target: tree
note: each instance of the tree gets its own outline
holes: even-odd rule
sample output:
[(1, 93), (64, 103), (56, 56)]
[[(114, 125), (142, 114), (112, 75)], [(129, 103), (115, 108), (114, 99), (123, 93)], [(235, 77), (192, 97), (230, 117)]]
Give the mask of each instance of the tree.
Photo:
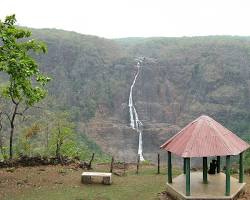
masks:
[(76, 137), (75, 126), (73, 122), (72, 123), (69, 114), (65, 112), (57, 112), (55, 118), (56, 116), (52, 130), (51, 149), (55, 152), (55, 156), (60, 160), (61, 160), (62, 155), (73, 156), (73, 157), (77, 155), (78, 153), (78, 149), (76, 143)]
[(0, 21), (0, 71), (6, 73), (8, 76), (9, 80), (5, 87), (3, 87), (2, 91), (2, 95), (9, 100), (13, 107), (10, 111), (5, 113), (9, 122), (10, 127), (9, 150), (9, 156), (11, 160), (13, 156), (13, 137), (16, 123), (15, 122), (17, 115), (24, 115), (25, 111), (26, 111), (36, 103), (43, 99), (46, 95), (46, 91), (44, 87), (50, 78), (44, 75), (39, 71), (39, 67), (35, 60), (31, 57), (30, 52), (41, 53), (45, 53), (47, 50), (45, 44), (39, 41), (33, 39), (27, 40), (31, 35), (30, 31), (19, 28), (15, 26), (16, 20), (15, 15), (11, 15), (6, 17), (4, 21)]
[(18, 152), (18, 155), (23, 155), (32, 156), (33, 154), (32, 150), (34, 149), (34, 145), (38, 146), (36, 145), (38, 144), (33, 144), (32, 146), (32, 142), (33, 138), (37, 138), (36, 137), (41, 130), (40, 124), (39, 123), (35, 123), (31, 125), (31, 126), (24, 129), (23, 132), (18, 139), (18, 143), (16, 147), (16, 151)]

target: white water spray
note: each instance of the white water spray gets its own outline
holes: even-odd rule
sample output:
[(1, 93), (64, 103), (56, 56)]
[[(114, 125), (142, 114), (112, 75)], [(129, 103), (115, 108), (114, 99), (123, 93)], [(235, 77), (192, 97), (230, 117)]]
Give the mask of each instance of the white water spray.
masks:
[(139, 133), (139, 139), (138, 150), (138, 154), (140, 157), (140, 161), (144, 161), (143, 155), (142, 154), (143, 150), (142, 145), (142, 137), (143, 125), (141, 121), (139, 120), (137, 112), (135, 106), (133, 104), (133, 88), (137, 79), (138, 76), (140, 72), (141, 64), (144, 58), (143, 59), (139, 59), (139, 61), (137, 63), (137, 72), (135, 76), (132, 84), (130, 88), (129, 101), (129, 105), (128, 103), (129, 108), (130, 120), (130, 126), (134, 129)]

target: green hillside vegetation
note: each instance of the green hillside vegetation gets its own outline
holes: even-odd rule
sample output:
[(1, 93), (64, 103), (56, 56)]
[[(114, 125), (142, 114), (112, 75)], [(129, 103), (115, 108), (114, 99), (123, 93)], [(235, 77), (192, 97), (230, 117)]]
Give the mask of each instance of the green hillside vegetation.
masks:
[[(128, 112), (127, 104), (130, 85), (135, 72), (136, 58), (142, 56), (146, 58), (142, 66), (142, 74), (138, 79), (136, 86), (138, 90), (134, 94), (134, 98), (142, 119), (145, 124), (165, 123), (182, 127), (188, 122), (203, 114), (210, 115), (243, 138), (249, 138), (250, 130), (250, 88), (250, 37), (215, 36), (201, 37), (166, 38), (136, 38), (108, 39), (66, 31), (53, 29), (29, 29), (32, 33), (31, 37), (46, 43), (49, 52), (44, 55), (30, 54), (38, 62), (41, 71), (53, 79), (46, 86), (48, 93), (46, 99), (27, 112), (25, 118), (20, 117), (17, 121), (16, 135), (14, 136), (15, 156), (19, 154), (32, 155), (40, 154), (45, 155), (57, 155), (55, 145), (57, 144), (55, 136), (59, 129), (58, 122), (63, 121), (62, 133), (66, 137), (60, 153), (74, 157), (79, 155), (82, 159), (89, 158), (92, 152), (98, 152), (99, 157), (108, 158), (94, 140), (87, 137), (85, 130), (81, 127), (88, 127), (90, 121), (106, 120), (112, 124), (128, 124)], [(8, 123), (3, 119), (3, 128), (1, 134), (1, 156), (6, 158), (9, 128), (4, 124)], [(6, 83), (7, 77), (3, 74), (1, 78), (1, 87)], [(64, 113), (68, 117), (61, 117)]]
[(0, 159), (16, 158), (20, 156), (44, 156), (49, 157), (54, 156), (58, 158), (64, 156), (81, 159), (88, 159), (91, 154), (95, 151), (97, 160), (101, 159), (102, 161), (108, 158), (96, 144), (85, 136), (84, 133), (80, 134), (76, 128), (76, 124), (72, 119), (73, 115), (70, 114), (68, 110), (59, 106), (55, 106), (57, 103), (51, 94), (45, 101), (40, 103), (41, 100), (44, 99), (47, 93), (46, 83), (49, 82), (50, 78), (42, 74), (36, 61), (40, 52), (45, 53), (47, 49), (44, 43), (35, 39), (30, 39), (31, 33), (28, 29), (25, 29), (14, 26), (16, 20), (15, 15), (6, 17), (5, 21), (0, 21), (0, 58), (1, 84), (1, 88), (0, 135)]
[[(148, 94), (139, 95), (135, 93), (137, 99), (147, 101), (146, 95), (151, 95), (151, 89), (157, 87), (161, 89), (166, 78), (170, 82), (177, 97), (164, 97), (163, 103), (169, 104), (176, 101), (182, 105), (184, 110), (179, 117), (182, 120), (174, 122), (183, 125), (199, 113), (206, 113), (215, 117), (225, 125), (240, 134), (247, 134), (249, 129), (249, 93), (250, 37), (215, 36), (201, 37), (167, 38), (130, 38), (111, 40), (53, 29), (33, 30), (35, 38), (43, 39), (48, 45), (49, 54), (38, 59), (46, 72), (50, 72), (54, 80), (49, 86), (49, 91), (59, 99), (61, 105), (75, 111), (77, 121), (92, 119), (103, 105), (107, 110), (107, 115), (112, 116), (116, 115), (118, 104), (126, 103), (136, 57), (143, 56), (150, 60), (145, 65), (145, 73), (156, 73), (151, 76), (160, 76), (152, 83), (152, 88), (144, 83), (145, 79), (140, 81), (139, 85), (144, 85), (142, 91), (148, 89)], [(152, 93), (154, 101), (158, 102), (161, 94)], [(122, 120), (127, 121), (123, 116), (117, 116)], [(76, 113), (79, 108), (80, 113)]]

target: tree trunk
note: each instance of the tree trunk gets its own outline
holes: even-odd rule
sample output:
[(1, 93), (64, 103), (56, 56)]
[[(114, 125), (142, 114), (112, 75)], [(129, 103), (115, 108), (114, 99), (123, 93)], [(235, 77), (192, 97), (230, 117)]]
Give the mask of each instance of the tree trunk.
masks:
[(59, 160), (60, 156), (60, 145), (58, 140), (57, 141), (56, 152), (56, 156)]
[[(2, 155), (4, 159), (5, 161), (6, 159), (6, 155), (4, 149), (3, 135), (1, 133), (0, 138), (0, 150)], [(0, 130), (2, 130), (2, 125), (0, 125)]]
[[(0, 148), (2, 156), (4, 157), (4, 152), (3, 148), (4, 144), (3, 145), (3, 140), (2, 127), (3, 129), (2, 122), (2, 117), (0, 117), (0, 133), (1, 131), (0, 138)], [(1, 111), (0, 116), (2, 116), (2, 112)]]
[(14, 130), (14, 126), (12, 123), (11, 128), (10, 135), (9, 150), (9, 158), (12, 159), (13, 157), (13, 138)]
[(46, 129), (46, 149), (48, 152), (49, 146), (49, 125), (47, 122), (46, 126), (47, 124)]
[(94, 159), (95, 153), (93, 153), (92, 156), (91, 160), (89, 161), (88, 168), (91, 169), (92, 169), (92, 162)]
[(15, 118), (17, 114), (18, 106), (20, 104), (16, 103), (15, 102), (14, 112), (13, 110), (12, 116), (10, 120), (10, 128), (11, 126), (10, 135), (9, 150), (9, 158), (12, 159), (13, 157), (13, 138), (15, 125), (14, 124)]
[(114, 161), (114, 157), (112, 156), (110, 167), (110, 173), (113, 173), (113, 169)]
[(61, 160), (61, 147), (62, 143), (61, 138), (61, 132), (60, 125), (58, 122), (58, 127), (57, 142), (56, 153), (56, 157)]

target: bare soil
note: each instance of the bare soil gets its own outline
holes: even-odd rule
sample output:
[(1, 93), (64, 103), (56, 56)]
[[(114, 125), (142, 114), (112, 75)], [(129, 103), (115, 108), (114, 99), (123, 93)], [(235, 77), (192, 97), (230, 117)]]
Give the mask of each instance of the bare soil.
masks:
[[(81, 174), (83, 170), (79, 168), (76, 164), (72, 164), (67, 166), (56, 165), (50, 166), (23, 167), (15, 168), (6, 168), (0, 169), (0, 199), (8, 199), (9, 195), (14, 196), (19, 196), (28, 194), (30, 190), (31, 191), (36, 190), (36, 191), (43, 190), (47, 188), (53, 190), (61, 187), (78, 188), (82, 187), (82, 184), (80, 180)], [(248, 191), (250, 191), (250, 175), (247, 175), (245, 181), (246, 179), (247, 185), (247, 192), (238, 199), (240, 200), (250, 200), (250, 194)], [(95, 167), (96, 171), (109, 171), (109, 165), (105, 164), (97, 165)], [(146, 173), (155, 176), (154, 173), (155, 166), (150, 165), (142, 167), (144, 168), (148, 168)], [(173, 200), (164, 192), (158, 194), (158, 199), (163, 200)], [(128, 172), (135, 171), (136, 166), (132, 164), (126, 166), (126, 171)], [(164, 181), (165, 174), (160, 178)], [(129, 176), (125, 176), (124, 179), (130, 178)], [(163, 182), (159, 184), (165, 184)], [(13, 199), (18, 199), (17, 197)]]
[[(148, 191), (149, 195), (157, 197), (157, 194), (164, 189), (165, 174), (161, 174), (158, 178), (155, 175), (156, 167), (151, 165), (141, 166), (139, 177), (135, 173), (136, 169), (136, 165), (132, 164), (126, 164), (125, 168), (119, 165), (112, 171), (119, 175), (114, 175), (112, 178), (114, 182), (111, 187), (106, 187), (107, 191), (101, 184), (93, 184), (92, 186), (88, 186), (81, 183), (81, 174), (84, 170), (80, 168), (78, 164), (71, 164), (66, 166), (56, 165), (26, 167), (10, 168), (4, 168), (0, 169), (0, 200), (10, 199), (17, 200), (37, 199), (38, 197), (34, 197), (34, 193), (39, 194), (39, 200), (45, 191), (49, 196), (44, 195), (45, 198), (50, 199), (62, 199), (61, 195), (66, 199), (80, 199), (74, 196), (76, 193), (83, 192), (78, 196), (82, 196), (90, 194), (90, 197), (85, 197), (82, 199), (116, 199), (114, 198), (119, 192), (116, 188), (121, 188), (120, 192), (125, 198), (127, 193), (134, 193), (138, 196), (140, 192), (144, 193), (143, 190)], [(110, 168), (110, 164), (99, 164), (94, 166), (94, 171), (108, 172)], [(151, 179), (154, 178), (155, 183), (144, 186)], [(101, 192), (104, 189), (108, 197), (102, 197)], [(148, 190), (151, 186), (155, 187), (152, 191)], [(62, 193), (59, 198), (56, 193)], [(99, 183), (101, 180), (93, 180)], [(123, 176), (123, 172), (125, 172), (126, 176)], [(134, 191), (136, 187), (138, 191)], [(65, 192), (65, 197), (64, 196), (63, 192)], [(148, 199), (154, 199), (149, 197)]]
[(29, 190), (38, 189), (44, 187), (55, 187), (58, 185), (62, 184), (70, 186), (74, 185), (75, 186), (79, 186), (80, 184), (79, 178), (82, 172), (82, 169), (78, 168), (74, 165), (64, 166), (59, 165), (55, 166), (51, 166), (46, 166), (27, 167), (13, 168), (6, 168), (0, 170), (0, 199), (1, 199), (9, 194), (16, 194), (24, 192), (25, 190)]

